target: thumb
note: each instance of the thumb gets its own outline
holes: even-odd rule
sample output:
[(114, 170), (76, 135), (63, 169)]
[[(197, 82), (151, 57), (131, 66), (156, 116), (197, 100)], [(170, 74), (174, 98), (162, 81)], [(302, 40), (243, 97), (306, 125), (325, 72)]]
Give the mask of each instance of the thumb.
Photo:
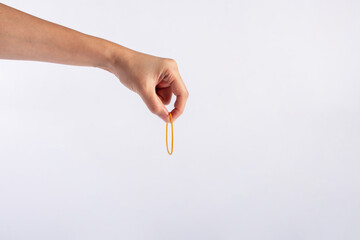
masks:
[(168, 111), (165, 106), (162, 102), (158, 95), (156, 94), (155, 90), (153, 90), (151, 91), (145, 92), (141, 94), (140, 95), (143, 100), (151, 112), (159, 117), (165, 121), (165, 122), (169, 122), (169, 115)]

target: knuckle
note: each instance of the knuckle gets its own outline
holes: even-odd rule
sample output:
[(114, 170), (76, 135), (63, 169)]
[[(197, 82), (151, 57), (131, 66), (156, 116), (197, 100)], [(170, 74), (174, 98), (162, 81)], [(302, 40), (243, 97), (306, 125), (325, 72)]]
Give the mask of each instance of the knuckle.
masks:
[(169, 58), (167, 59), (166, 60), (168, 65), (173, 68), (177, 69), (177, 62), (173, 59)]
[(187, 100), (189, 98), (189, 94), (188, 90), (185, 90), (185, 95), (184, 95)]
[(136, 92), (140, 95), (146, 95), (145, 92), (146, 94), (146, 89), (145, 88), (141, 86), (137, 86), (135, 89), (135, 93)]
[(148, 94), (150, 88), (146, 82), (145, 83), (139, 84), (136, 86), (136, 91), (141, 94), (145, 95), (149, 95)]
[(149, 107), (150, 111), (154, 114), (159, 114), (161, 110), (161, 109), (159, 105), (154, 105), (156, 104), (152, 105)]
[(178, 115), (182, 115), (184, 111), (183, 107), (181, 110), (180, 108), (178, 113), (180, 114)]
[(133, 86), (133, 90), (141, 95), (142, 94), (144, 94), (146, 89), (142, 84), (134, 84)]

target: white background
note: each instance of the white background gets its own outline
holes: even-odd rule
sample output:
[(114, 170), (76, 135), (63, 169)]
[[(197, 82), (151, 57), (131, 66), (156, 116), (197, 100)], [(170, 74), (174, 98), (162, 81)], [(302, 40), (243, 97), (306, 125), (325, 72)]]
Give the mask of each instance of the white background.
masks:
[(185, 114), (175, 122), (174, 156), (167, 156), (165, 145), (165, 123), (149, 112), (139, 97), (121, 85), (113, 75), (99, 69), (32, 62), (0, 61), (0, 239), (75, 239), (177, 240), (182, 239), (226, 240), (243, 239), (360, 239), (360, 203), (360, 1), (228, 1), (168, 1), (66, 0), (58, 1), (36, 0), (8, 0), (2, 2), (45, 19), (151, 54), (176, 59), (190, 95)]

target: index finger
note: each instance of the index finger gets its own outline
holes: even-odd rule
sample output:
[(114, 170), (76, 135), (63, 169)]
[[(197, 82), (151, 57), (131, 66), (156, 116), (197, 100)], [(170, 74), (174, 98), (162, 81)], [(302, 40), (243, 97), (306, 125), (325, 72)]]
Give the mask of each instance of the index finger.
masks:
[(177, 73), (176, 76), (177, 76), (175, 80), (171, 83), (171, 87), (172, 91), (176, 97), (176, 100), (174, 104), (174, 108), (171, 112), (173, 120), (174, 122), (184, 111), (185, 107), (189, 94), (183, 81), (179, 73)]

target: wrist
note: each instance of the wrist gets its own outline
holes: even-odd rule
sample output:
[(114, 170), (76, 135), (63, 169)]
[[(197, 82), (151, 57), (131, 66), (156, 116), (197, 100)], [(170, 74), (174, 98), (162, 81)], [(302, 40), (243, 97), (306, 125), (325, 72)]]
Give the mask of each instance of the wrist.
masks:
[(112, 68), (114, 64), (113, 65), (114, 59), (114, 43), (108, 41), (103, 39), (97, 39), (101, 41), (94, 45), (96, 46), (97, 44), (98, 50), (99, 48), (98, 53), (99, 53), (93, 65), (95, 67), (109, 71), (111, 71)]
[(133, 51), (129, 49), (115, 43), (105, 40), (104, 39), (105, 42), (103, 47), (102, 56), (103, 61), (100, 61), (97, 67), (103, 69), (112, 73), (118, 72), (126, 68), (129, 64), (130, 59)]

